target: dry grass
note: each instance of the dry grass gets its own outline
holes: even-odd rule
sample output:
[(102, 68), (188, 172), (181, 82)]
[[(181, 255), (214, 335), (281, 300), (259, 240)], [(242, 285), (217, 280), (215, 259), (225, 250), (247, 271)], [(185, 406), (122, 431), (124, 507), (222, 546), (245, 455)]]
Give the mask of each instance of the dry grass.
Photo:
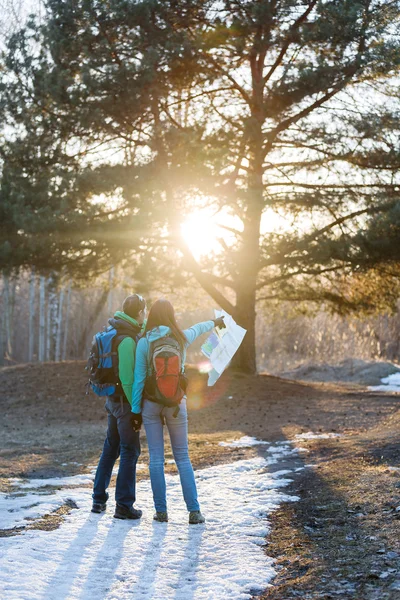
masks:
[(400, 598), (400, 585), (398, 592), (395, 588), (400, 576), (400, 513), (395, 510), (400, 504), (400, 472), (391, 467), (399, 466), (400, 452), (399, 434), (393, 432), (392, 443), (397, 439), (397, 452), (383, 459), (376, 459), (378, 433), (388, 432), (388, 423), (383, 423), (379, 428), (343, 439), (314, 441), (306, 444), (310, 451), (307, 461), (315, 465), (312, 469), (306, 469), (295, 485), (295, 491), (301, 498), (298, 503), (283, 506), (274, 516), (272, 533), (269, 539), (267, 552), (276, 558), (280, 569), (273, 588), (267, 591), (263, 597), (268, 600), (332, 598), (364, 600), (381, 600)]

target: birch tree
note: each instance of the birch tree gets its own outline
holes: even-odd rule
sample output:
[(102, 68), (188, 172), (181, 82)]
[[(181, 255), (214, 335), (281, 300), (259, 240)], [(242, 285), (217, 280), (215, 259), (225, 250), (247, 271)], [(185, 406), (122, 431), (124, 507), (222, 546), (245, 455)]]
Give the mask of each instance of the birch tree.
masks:
[(28, 352), (28, 361), (32, 362), (34, 358), (35, 344), (34, 345), (35, 339), (34, 323), (35, 321), (35, 301), (36, 279), (34, 268), (33, 267), (30, 274), (29, 287), (29, 329)]
[(39, 362), (43, 362), (45, 359), (45, 302), (46, 300), (45, 295), (46, 283), (46, 279), (44, 275), (40, 275), (39, 282), (40, 280), (40, 284), (39, 313), (39, 341), (38, 358)]
[(61, 343), (62, 325), (63, 309), (64, 291), (64, 287), (62, 286), (59, 293), (58, 304), (57, 328), (56, 337), (55, 355), (55, 359), (58, 363), (61, 359)]
[(71, 283), (70, 280), (68, 284), (67, 295), (65, 315), (65, 321), (64, 334), (63, 343), (62, 356), (62, 360), (65, 361), (67, 357), (68, 338), (69, 328), (70, 309), (71, 301)]

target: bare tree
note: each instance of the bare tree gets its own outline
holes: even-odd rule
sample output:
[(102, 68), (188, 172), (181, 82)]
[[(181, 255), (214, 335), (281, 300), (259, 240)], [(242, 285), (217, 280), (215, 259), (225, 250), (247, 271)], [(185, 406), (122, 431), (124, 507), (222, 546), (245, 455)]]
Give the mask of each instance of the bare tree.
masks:
[(45, 360), (45, 278), (42, 274), (40, 277), (40, 295), (39, 318), (39, 361), (42, 362)]
[(5, 273), (4, 277), (4, 288), (3, 290), (4, 304), (3, 308), (5, 321), (5, 348), (6, 356), (7, 360), (10, 360), (12, 356), (12, 350), (11, 327), (11, 313), (10, 290), (10, 284), (9, 275)]
[(34, 268), (32, 268), (30, 279), (29, 290), (29, 330), (28, 353), (28, 358), (29, 362), (33, 362), (34, 352), (34, 319), (35, 311), (34, 313), (35, 305), (35, 294), (36, 280)]
[(63, 361), (66, 360), (67, 352), (68, 335), (69, 321), (70, 310), (71, 300), (71, 281), (69, 281), (67, 293), (66, 310), (65, 320), (64, 335), (63, 343), (62, 358)]
[(56, 335), (55, 358), (56, 362), (61, 360), (61, 344), (62, 322), (63, 309), (64, 291), (64, 287), (61, 287), (59, 295), (58, 306), (57, 329)]

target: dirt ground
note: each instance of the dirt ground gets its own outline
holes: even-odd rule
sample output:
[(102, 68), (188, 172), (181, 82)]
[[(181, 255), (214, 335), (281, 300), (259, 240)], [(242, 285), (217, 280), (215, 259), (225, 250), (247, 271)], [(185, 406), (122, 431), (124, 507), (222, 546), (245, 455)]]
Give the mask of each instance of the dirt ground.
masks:
[[(277, 560), (278, 576), (262, 598), (270, 600), (287, 600), (297, 598), (334, 598), (363, 600), (400, 599), (400, 398), (394, 395), (380, 395), (355, 386), (293, 382), (265, 375), (249, 377), (227, 371), (213, 388), (207, 388), (206, 376), (190, 369), (189, 407), (190, 411), (190, 448), (194, 466), (198, 468), (251, 455), (255, 450), (220, 447), (217, 442), (248, 435), (272, 441), (290, 439), (302, 432), (335, 432), (342, 435), (338, 438), (300, 442), (301, 447), (307, 447), (306, 464), (313, 465), (296, 475), (290, 491), (301, 497), (299, 502), (283, 505), (272, 517), (272, 531), (266, 542), (266, 552)], [(95, 465), (101, 451), (106, 425), (106, 414), (99, 399), (93, 395), (85, 396), (86, 377), (83, 362), (17, 366), (0, 369), (0, 387), (2, 391), (0, 451), (0, 490), (9, 491), (9, 477), (51, 477), (85, 472), (88, 465)], [(35, 525), (45, 529), (57, 526), (62, 518), (63, 511), (49, 520)], [(141, 461), (148, 461), (144, 435)], [(167, 462), (167, 469), (174, 473), (175, 466)], [(165, 459), (173, 458), (169, 448)], [(139, 479), (147, 473), (138, 471)]]

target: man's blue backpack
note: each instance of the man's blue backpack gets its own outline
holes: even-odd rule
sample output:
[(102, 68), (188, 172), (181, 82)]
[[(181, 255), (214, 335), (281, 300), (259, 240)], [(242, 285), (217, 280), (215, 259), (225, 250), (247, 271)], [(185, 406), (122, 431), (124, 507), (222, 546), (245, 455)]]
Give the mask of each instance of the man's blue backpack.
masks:
[(122, 396), (124, 393), (119, 379), (118, 350), (119, 343), (128, 336), (124, 335), (118, 335), (118, 330), (110, 325), (103, 331), (96, 334), (93, 339), (91, 349), (86, 368), (89, 372), (89, 384), (94, 393), (101, 397), (106, 396)]

